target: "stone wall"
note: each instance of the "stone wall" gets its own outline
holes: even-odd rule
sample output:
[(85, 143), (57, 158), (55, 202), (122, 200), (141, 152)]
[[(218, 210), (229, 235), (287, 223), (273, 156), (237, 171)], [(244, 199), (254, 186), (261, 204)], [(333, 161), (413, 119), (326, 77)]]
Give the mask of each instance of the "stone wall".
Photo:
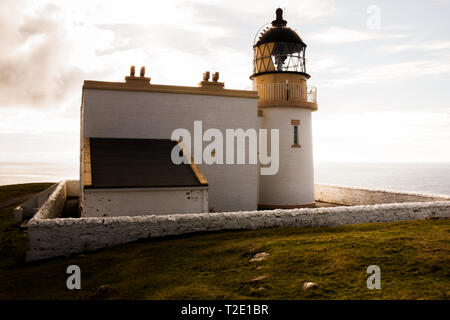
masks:
[(315, 184), (315, 200), (325, 202), (344, 205), (371, 205), (389, 203), (419, 202), (442, 201), (446, 201), (450, 200), (450, 196), (440, 195), (435, 195), (407, 192), (403, 192), (387, 190), (366, 189), (353, 187), (349, 187), (330, 185), (321, 185)]
[(52, 219), (60, 217), (67, 197), (67, 192), (66, 183), (67, 182), (63, 181), (58, 184), (54, 190), (49, 196), (42, 206), (39, 209), (34, 216), (32, 220), (35, 219), (37, 220)]
[(79, 197), (79, 180), (65, 180), (66, 188), (66, 192), (68, 197)]
[(450, 202), (446, 201), (438, 202), (424, 202), (353, 206), (328, 208), (255, 211), (216, 213), (148, 216), (91, 218), (43, 219), (44, 215), (37, 215), (28, 222), (29, 249), (25, 258), (29, 261), (61, 256), (67, 256), (74, 253), (98, 249), (132, 241), (139, 239), (183, 234), (202, 231), (230, 230), (235, 229), (256, 229), (274, 227), (334, 226), (360, 223), (400, 221), (435, 218), (450, 218)]
[(37, 217), (41, 217), (44, 219), (59, 217), (62, 211), (67, 196), (74, 197), (79, 197), (79, 180), (65, 180), (55, 184), (19, 205), (14, 210), (14, 223), (21, 223), (23, 220), (31, 218), (39, 213)]
[(26, 201), (22, 203), (14, 209), (14, 223), (21, 223), (24, 219), (28, 219), (32, 218), (39, 209), (47, 200), (50, 195), (51, 195), (58, 185), (59, 184), (55, 184), (50, 187), (34, 196)]

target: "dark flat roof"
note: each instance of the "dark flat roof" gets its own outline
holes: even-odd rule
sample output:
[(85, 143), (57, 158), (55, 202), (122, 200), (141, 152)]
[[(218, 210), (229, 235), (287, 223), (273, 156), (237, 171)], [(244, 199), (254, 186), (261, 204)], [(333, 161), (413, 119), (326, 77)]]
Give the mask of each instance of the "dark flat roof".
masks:
[(177, 142), (166, 139), (129, 139), (107, 138), (90, 138), (91, 169), (92, 173), (92, 184), (89, 188), (122, 188), (145, 187), (172, 187), (195, 186), (205, 186), (205, 184), (200, 183), (190, 164), (185, 164), (175, 165), (171, 160), (171, 151)]

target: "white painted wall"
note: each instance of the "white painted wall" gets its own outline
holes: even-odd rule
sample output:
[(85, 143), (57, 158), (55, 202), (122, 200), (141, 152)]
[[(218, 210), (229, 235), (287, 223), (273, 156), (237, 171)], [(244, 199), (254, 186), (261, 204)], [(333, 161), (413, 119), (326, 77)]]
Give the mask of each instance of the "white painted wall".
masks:
[[(312, 140), (311, 111), (293, 107), (272, 107), (263, 109), (263, 115), (262, 127), (268, 129), (279, 129), (280, 139), (279, 147), (280, 159), (279, 172), (275, 175), (260, 176), (260, 204), (273, 205), (295, 205), (310, 204), (314, 203), (314, 181), (313, 158)], [(300, 120), (300, 125), (298, 129), (298, 143), (302, 148), (292, 148), (294, 140), (293, 125), (291, 125), (291, 120)]]
[(122, 216), (118, 217), (56, 218), (54, 213), (59, 211), (61, 201), (55, 200), (64, 198), (65, 188), (65, 182), (58, 184), (46, 203), (27, 224), (29, 245), (26, 257), (28, 261), (67, 255), (78, 252), (97, 249), (144, 238), (183, 234), (192, 232), (234, 229), (252, 229), (276, 227), (330, 226), (361, 223), (400, 221), (422, 219), (450, 218), (450, 196), (362, 189), (333, 186), (317, 186), (318, 192), (327, 190), (331, 192), (333, 197), (339, 196), (341, 201), (348, 202), (361, 195), (367, 200), (371, 199), (370, 192), (377, 201), (384, 201), (397, 198), (401, 201), (409, 200), (414, 202), (327, 208), (255, 211), (164, 215), (145, 215), (132, 217)]
[(66, 187), (67, 197), (79, 197), (79, 180), (65, 180)]
[(419, 193), (393, 191), (391, 190), (381, 190), (350, 187), (330, 185), (315, 185), (315, 197), (316, 201), (320, 201), (344, 205), (371, 205), (387, 203), (419, 202), (442, 201), (450, 201), (450, 196), (444, 195), (423, 194)]
[(301, 209), (236, 212), (220, 213), (166, 215), (152, 216), (91, 218), (41, 219), (32, 218), (28, 224), (29, 247), (26, 256), (27, 261), (36, 260), (68, 255), (134, 241), (138, 239), (183, 234), (202, 231), (209, 231), (233, 229), (256, 229), (274, 227), (334, 226), (352, 224), (401, 221), (436, 218), (450, 218), (450, 201), (437, 202), (400, 203), (369, 206), (341, 207), (312, 209), (307, 208)]
[(66, 181), (60, 181), (56, 187), (37, 211), (33, 218), (40, 219), (52, 219), (60, 217), (63, 210), (67, 195)]
[(49, 197), (54, 191), (58, 186), (58, 182), (50, 187), (34, 196), (21, 204), (14, 208), (14, 222), (19, 223), (26, 219), (32, 218), (37, 211), (41, 208), (43, 204), (47, 201)]
[[(249, 128), (259, 128), (257, 116), (257, 99), (219, 96), (123, 91), (84, 89), (84, 104), (82, 108), (82, 131), (83, 137), (169, 139), (173, 130), (179, 128), (186, 128), (193, 134), (194, 120), (203, 120), (203, 131), (209, 128), (216, 128), (222, 131), (225, 137), (225, 129), (241, 128), (245, 130)], [(253, 210), (257, 208), (258, 188), (258, 170), (257, 165), (206, 165), (198, 165), (209, 182), (209, 206), (217, 211)]]
[(197, 213), (208, 212), (208, 192), (207, 187), (197, 187), (193, 188), (129, 188), (107, 189), (85, 189), (85, 198), (84, 217), (115, 216), (161, 215), (179, 213)]
[(168, 139), (175, 128), (186, 128), (193, 131), (193, 120), (202, 120), (205, 127), (209, 127), (221, 129), (230, 128), (255, 128), (257, 123), (257, 99), (220, 96), (147, 92), (84, 89), (84, 110), (83, 133), (85, 137), (139, 138)]

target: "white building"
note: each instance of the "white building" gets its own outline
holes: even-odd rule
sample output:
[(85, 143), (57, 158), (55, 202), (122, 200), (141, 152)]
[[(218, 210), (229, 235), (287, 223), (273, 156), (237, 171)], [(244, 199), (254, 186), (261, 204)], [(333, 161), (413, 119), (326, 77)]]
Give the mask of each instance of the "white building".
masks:
[[(218, 81), (218, 72), (209, 82), (209, 73), (197, 87), (184, 87), (152, 84), (150, 78), (145, 77), (145, 69), (140, 76), (134, 76), (134, 68), (124, 82), (84, 81), (81, 110), (81, 159), (80, 172), (81, 216), (102, 216), (234, 211), (274, 208), (290, 208), (314, 205), (314, 188), (312, 150), (311, 112), (317, 109), (314, 90), (307, 88), (306, 81), (309, 77), (305, 68), (305, 44), (293, 30), (287, 27), (282, 17), (282, 10), (278, 9), (271, 28), (263, 32), (254, 47), (254, 72), (252, 76), (255, 91), (225, 89), (224, 84)], [(194, 121), (201, 121), (203, 131), (212, 128), (220, 130), (225, 135), (226, 129), (279, 129), (279, 170), (277, 174), (260, 176), (259, 164), (211, 164), (198, 163), (176, 165), (170, 159), (172, 148), (178, 143), (170, 140), (174, 129), (184, 128), (194, 133)]]

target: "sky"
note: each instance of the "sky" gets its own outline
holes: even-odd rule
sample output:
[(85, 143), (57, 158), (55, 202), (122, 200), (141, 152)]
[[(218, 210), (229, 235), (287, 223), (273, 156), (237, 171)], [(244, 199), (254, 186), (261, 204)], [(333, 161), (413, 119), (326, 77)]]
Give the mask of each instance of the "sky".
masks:
[(227, 89), (251, 89), (252, 46), (260, 28), (274, 19), (276, 7), (284, 8), (284, 17), (290, 27), (296, 30), (307, 45), (307, 70), (311, 77), (308, 84), (318, 87), (318, 111), (313, 114), (314, 160), (320, 162), (450, 162), (450, 0), (408, 1), (359, 1), (340, 0), (264, 1), (260, 0), (240, 1), (193, 0), (187, 1), (116, 1), (78, 0), (50, 1), (0, 0), (0, 162), (33, 163), (65, 163), (77, 167), (79, 159), (79, 113), (83, 80), (122, 81), (132, 65), (145, 67), (153, 83), (196, 86), (204, 71), (219, 71)]

